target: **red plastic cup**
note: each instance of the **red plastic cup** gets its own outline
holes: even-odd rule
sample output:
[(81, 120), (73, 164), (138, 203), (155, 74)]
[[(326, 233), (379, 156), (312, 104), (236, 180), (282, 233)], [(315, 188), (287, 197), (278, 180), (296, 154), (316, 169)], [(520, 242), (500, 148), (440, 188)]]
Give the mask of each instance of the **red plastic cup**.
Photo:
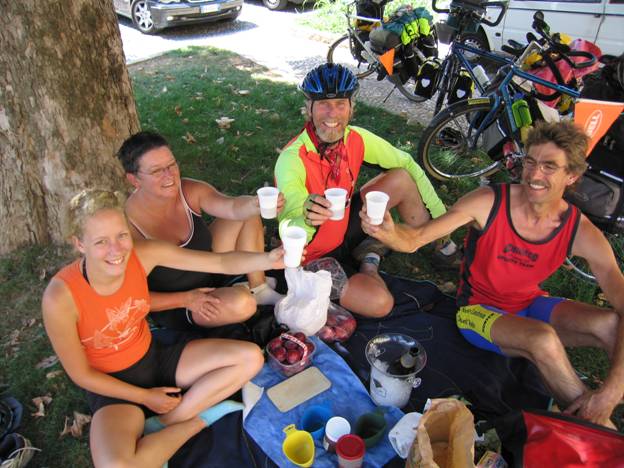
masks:
[(359, 468), (362, 466), (365, 453), (365, 444), (362, 438), (353, 434), (348, 434), (341, 437), (336, 444), (336, 453), (338, 457), (339, 467), (342, 468)]

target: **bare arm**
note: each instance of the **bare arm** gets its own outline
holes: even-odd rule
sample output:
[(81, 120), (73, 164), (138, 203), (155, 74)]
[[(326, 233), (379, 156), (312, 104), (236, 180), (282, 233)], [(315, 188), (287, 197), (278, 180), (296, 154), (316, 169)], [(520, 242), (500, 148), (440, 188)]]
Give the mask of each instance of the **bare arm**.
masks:
[(53, 279), (45, 291), (42, 302), (43, 319), (45, 328), (54, 350), (68, 375), (78, 386), (95, 393), (147, 405), (158, 413), (168, 412), (178, 404), (178, 399), (166, 395), (167, 391), (171, 394), (180, 390), (174, 387), (162, 387), (158, 389), (145, 389), (129, 384), (100, 371), (94, 369), (89, 365), (77, 332), (78, 313), (70, 292), (62, 281)]
[(231, 274), (242, 274), (250, 272), (284, 268), (283, 257), (283, 248), (278, 248), (266, 253), (238, 252), (217, 253), (187, 249), (179, 247), (164, 241), (146, 240), (135, 242), (135, 249), (147, 274), (157, 265), (191, 271)]
[(191, 179), (182, 179), (183, 190), (188, 201), (192, 208), (196, 211), (200, 208), (204, 212), (218, 218), (232, 220), (245, 220), (253, 216), (259, 215), (260, 211), (259, 204), (257, 196), (244, 196), (232, 197), (222, 194), (208, 183)]
[(464, 196), (451, 207), (445, 214), (418, 227), (414, 227), (404, 224), (395, 224), (387, 211), (381, 225), (375, 226), (370, 224), (370, 220), (366, 215), (366, 208), (365, 204), (360, 214), (362, 221), (362, 227), (365, 232), (388, 246), (395, 251), (408, 252), (414, 252), (421, 247), (435, 240), (446, 236), (460, 227), (470, 223), (475, 223), (480, 230), (485, 224), (494, 202), (494, 194), (490, 188), (480, 188)]
[(583, 215), (573, 246), (572, 253), (586, 259), (604, 294), (619, 316), (614, 349), (611, 358), (611, 368), (609, 374), (602, 387), (596, 393), (597, 402), (583, 401), (578, 405), (581, 415), (597, 422), (608, 418), (616, 404), (622, 399), (624, 392), (624, 276), (620, 270), (610, 245), (604, 235)]

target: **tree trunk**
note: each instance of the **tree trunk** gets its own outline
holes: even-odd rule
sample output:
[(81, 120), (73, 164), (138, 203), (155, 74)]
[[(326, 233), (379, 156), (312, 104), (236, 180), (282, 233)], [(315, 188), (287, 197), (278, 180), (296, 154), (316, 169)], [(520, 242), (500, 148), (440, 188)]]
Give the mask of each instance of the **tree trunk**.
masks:
[(124, 138), (140, 129), (130, 81), (126, 66), (116, 17), (111, 0), (82, 0), (60, 1), (20, 0), (16, 1), (1, 1), (0, 28), (0, 225), (0, 253), (6, 253), (23, 244), (44, 243), (64, 240), (65, 210), (70, 198), (83, 188), (92, 187), (121, 190), (124, 186), (123, 170), (114, 155)]

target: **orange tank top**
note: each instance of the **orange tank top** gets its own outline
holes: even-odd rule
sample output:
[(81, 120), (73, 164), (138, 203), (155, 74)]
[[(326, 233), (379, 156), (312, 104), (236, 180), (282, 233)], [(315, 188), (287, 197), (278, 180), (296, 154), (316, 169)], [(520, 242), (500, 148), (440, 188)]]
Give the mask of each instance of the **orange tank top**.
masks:
[(142, 358), (147, 351), (151, 342), (151, 335), (146, 318), (149, 308), (149, 294), (145, 271), (133, 249), (130, 256), (122, 285), (115, 293), (103, 297), (93, 290), (83, 276), (80, 267), (80, 259), (64, 267), (55, 276), (66, 284), (71, 293), (79, 315), (77, 325), (78, 333), (89, 363), (93, 368), (106, 373), (115, 372), (128, 368)]

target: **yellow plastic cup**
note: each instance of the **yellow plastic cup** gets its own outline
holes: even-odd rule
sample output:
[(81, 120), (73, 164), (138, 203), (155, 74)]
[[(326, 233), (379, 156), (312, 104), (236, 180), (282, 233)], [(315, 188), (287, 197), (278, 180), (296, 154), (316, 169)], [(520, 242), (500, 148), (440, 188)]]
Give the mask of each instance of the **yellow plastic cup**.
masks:
[(310, 433), (302, 430), (297, 430), (294, 424), (291, 424), (283, 429), (283, 431), (286, 435), (282, 448), (285, 455), (293, 464), (303, 467), (310, 467), (314, 461), (315, 451), (314, 441)]

